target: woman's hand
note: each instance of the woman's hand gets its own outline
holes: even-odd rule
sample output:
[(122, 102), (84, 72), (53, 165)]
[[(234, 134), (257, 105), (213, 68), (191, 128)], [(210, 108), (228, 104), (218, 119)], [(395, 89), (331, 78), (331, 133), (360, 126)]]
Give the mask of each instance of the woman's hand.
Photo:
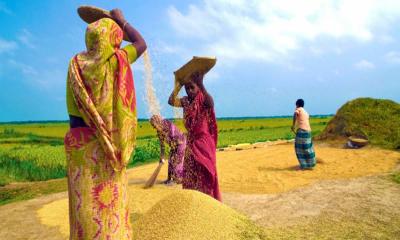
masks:
[(123, 15), (122, 11), (119, 9), (114, 9), (110, 11), (111, 18), (117, 23), (124, 32), (124, 34), (136, 49), (137, 53), (137, 57), (140, 57), (144, 52), (147, 48), (146, 42), (145, 41), (139, 32), (133, 27), (129, 24)]
[(124, 25), (126, 21), (124, 16), (121, 10), (119, 9), (114, 9), (110, 11), (110, 14), (113, 20), (121, 27), (123, 27), (123, 25)]
[(168, 100), (168, 104), (175, 107), (182, 107), (181, 102), (181, 101), (178, 97), (179, 92), (182, 87), (181, 83), (176, 79), (175, 80), (175, 85), (173, 90)]

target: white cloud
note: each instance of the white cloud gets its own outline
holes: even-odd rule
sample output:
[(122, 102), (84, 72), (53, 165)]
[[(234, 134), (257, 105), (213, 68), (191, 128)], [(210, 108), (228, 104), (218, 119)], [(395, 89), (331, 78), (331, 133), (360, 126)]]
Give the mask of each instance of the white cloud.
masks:
[[(348, 39), (360, 42), (367, 42), (375, 39), (375, 33), (394, 21), (400, 18), (400, 0), (329, 0), (325, 1), (313, 0), (298, 1), (294, 0), (283, 0), (279, 1), (271, 0), (236, 0), (232, 1), (224, 0), (203, 0), (199, 5), (190, 5), (187, 12), (180, 10), (173, 6), (169, 7), (168, 12), (169, 20), (179, 37), (196, 40), (196, 44), (200, 45), (200, 51), (230, 60), (235, 61), (246, 59), (270, 62), (287, 58), (292, 51), (302, 48), (305, 41), (311, 42), (320, 37), (327, 37), (335, 39)], [(389, 36), (382, 41), (390, 41)]]
[(40, 72), (31, 78), (33, 82), (36, 86), (37, 87), (48, 92), (50, 92), (53, 94), (58, 94), (60, 89), (64, 94), (63, 89), (65, 89), (66, 78), (67, 72), (63, 69), (52, 68), (50, 69), (40, 69)]
[(0, 38), (0, 54), (3, 53), (7, 52), (11, 52), (15, 50), (18, 47), (16, 43), (17, 42), (11, 41), (4, 40)]
[(29, 65), (19, 62), (16, 61), (12, 59), (11, 58), (8, 62), (10, 66), (15, 68), (19, 70), (25, 75), (31, 76), (34, 75), (34, 76), (38, 75), (38, 74), (37, 70), (33, 67)]
[(288, 63), (285, 65), (289, 71), (296, 72), (303, 72), (305, 70), (304, 67), (300, 66), (301, 65), (296, 65), (289, 62), (290, 63)]
[(317, 47), (311, 46), (309, 49), (309, 50), (312, 54), (316, 56), (321, 56), (319, 55), (323, 54), (323, 50), (322, 49)]
[(24, 63), (18, 62), (12, 59), (8, 61), (9, 66), (13, 67), (22, 73), (26, 77), (23, 79), (33, 85), (37, 88), (49, 92), (53, 91), (54, 94), (55, 89), (62, 89), (64, 86), (67, 73), (63, 70), (54, 68), (48, 69), (38, 69), (30, 65)]
[(205, 76), (204, 78), (206, 82), (212, 83), (217, 82), (220, 78), (221, 77), (219, 72), (218, 71), (218, 67), (217, 69), (213, 69), (213, 71), (208, 72)]
[(336, 76), (337, 74), (337, 76), (341, 74), (339, 70), (337, 69), (332, 71)]
[(360, 70), (365, 70), (374, 69), (375, 67), (375, 65), (373, 63), (366, 60), (362, 60), (354, 64), (355, 67)]
[(317, 76), (315, 80), (318, 82), (322, 83), (327, 82), (327, 79), (321, 76)]
[(392, 52), (388, 52), (385, 56), (385, 60), (390, 63), (395, 64), (400, 64), (400, 52), (394, 51), (390, 51)]
[(395, 40), (392, 36), (385, 34), (378, 37), (379, 42), (386, 44), (393, 43), (395, 42)]
[(278, 93), (278, 89), (274, 87), (270, 87), (272, 88), (267, 88), (267, 93), (275, 94)]
[(150, 45), (149, 47), (148, 45), (148, 49), (151, 49), (151, 54), (157, 59), (159, 59), (159, 54), (175, 55), (175, 56), (180, 58), (181, 61), (186, 59), (192, 57), (192, 56), (188, 50), (180, 44), (176, 44), (169, 42), (168, 43), (160, 40), (158, 40)]
[(26, 29), (22, 29), (20, 33), (18, 34), (17, 39), (23, 44), (29, 48), (34, 49), (36, 48), (36, 46), (33, 42), (34, 37), (33, 36), (30, 31), (29, 31)]
[(343, 51), (341, 48), (337, 47), (333, 49), (333, 51), (336, 55), (340, 55), (344, 52)]

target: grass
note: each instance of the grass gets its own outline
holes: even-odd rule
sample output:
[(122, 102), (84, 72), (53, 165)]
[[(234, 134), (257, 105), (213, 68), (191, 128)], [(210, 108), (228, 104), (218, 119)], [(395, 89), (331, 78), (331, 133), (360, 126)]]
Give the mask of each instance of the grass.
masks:
[(400, 171), (396, 172), (391, 175), (393, 181), (399, 184), (400, 184)]
[(16, 138), (24, 136), (26, 134), (20, 133), (22, 132), (18, 132), (13, 128), (7, 128), (7, 127), (2, 129), (2, 132), (0, 132), (0, 138)]
[(66, 176), (65, 159), (65, 154), (63, 146), (21, 144), (10, 147), (4, 149), (0, 149), (0, 174), (2, 180), (0, 184), (4, 186), (5, 180), (21, 182), (28, 181), (42, 181), (52, 179), (61, 178)]
[[(63, 179), (66, 175), (66, 161), (63, 143), (63, 138), (69, 127), (66, 122), (50, 122), (48, 123), (0, 124), (0, 205), (15, 200), (26, 199), (50, 192), (65, 191), (64, 185), (49, 187), (50, 190), (46, 189), (43, 184), (55, 184), (50, 179)], [(285, 139), (291, 139), (295, 136), (290, 132), (291, 118), (223, 119), (218, 120), (219, 134), (218, 147), (225, 147), (229, 145), (241, 143), (251, 143), (270, 140)], [(137, 144), (134, 155), (128, 165), (129, 168), (153, 162), (159, 160), (159, 142), (153, 129), (148, 121), (138, 121)], [(331, 117), (316, 117), (311, 120), (314, 135), (321, 132)], [(174, 123), (184, 132), (184, 128), (182, 120), (178, 120)], [(11, 191), (7, 184), (18, 182)], [(33, 188), (30, 194), (29, 188)]]
[(147, 139), (139, 140), (133, 156), (131, 160), (128, 165), (128, 168), (145, 164), (151, 162), (159, 160), (160, 156), (159, 142), (157, 138), (151, 138)]
[(15, 183), (6, 186), (0, 187), (0, 206), (6, 204), (13, 202), (24, 200), (32, 199), (43, 195), (60, 192), (63, 192), (67, 190), (67, 182), (66, 178), (61, 178), (63, 179), (58, 179), (46, 181), (33, 182)]
[[(34, 123), (18, 124), (14, 123), (10, 124), (0, 124), (0, 139), (15, 137), (13, 138), (28, 136), (26, 135), (35, 136), (44, 139), (63, 139), (69, 128), (68, 124), (64, 121), (59, 123)], [(219, 119), (218, 122), (219, 132), (227, 132), (247, 130), (252, 130), (268, 128), (286, 127), (290, 128), (292, 121), (291, 117), (284, 117), (280, 118), (261, 118), (227, 119)], [(150, 122), (142, 120), (138, 122), (138, 127), (137, 138), (140, 139), (155, 137), (156, 133), (149, 123)], [(321, 117), (315, 117), (311, 119), (311, 124), (314, 128), (319, 125), (325, 126), (331, 118), (330, 116), (323, 116)], [(184, 130), (182, 119), (173, 121), (180, 129)], [(9, 134), (4, 135), (5, 132)], [(8, 133), (12, 131), (12, 134)], [(281, 137), (280, 135), (275, 137)]]
[[(280, 139), (284, 139), (289, 140), (294, 138), (295, 136), (291, 130), (286, 127), (277, 127), (273, 128), (266, 127), (258, 129), (244, 129), (237, 131), (231, 131), (225, 132), (223, 131), (219, 133), (218, 146), (219, 148), (224, 147), (235, 144), (244, 143), (250, 143), (270, 141), (274, 141)], [(313, 134), (318, 135), (321, 131), (324, 125), (318, 124), (313, 126)]]
[[(43, 181), (53, 179), (62, 178), (66, 176), (66, 160), (64, 146), (54, 146), (39, 144), (32, 145), (24, 144), (19, 145), (15, 144), (4, 148), (0, 148), (0, 187), (12, 182)], [(139, 140), (135, 153), (130, 162), (128, 167), (132, 167), (144, 164), (152, 160), (157, 160), (159, 157), (159, 141), (155, 138)]]
[(58, 123), (36, 123), (16, 124), (18, 123), (10, 124), (1, 124), (0, 127), (0, 132), (8, 131), (11, 130), (18, 134), (22, 134), (26, 135), (30, 134), (39, 136), (44, 137), (48, 137), (63, 138), (65, 134), (68, 130), (69, 126), (66, 122), (62, 122)]

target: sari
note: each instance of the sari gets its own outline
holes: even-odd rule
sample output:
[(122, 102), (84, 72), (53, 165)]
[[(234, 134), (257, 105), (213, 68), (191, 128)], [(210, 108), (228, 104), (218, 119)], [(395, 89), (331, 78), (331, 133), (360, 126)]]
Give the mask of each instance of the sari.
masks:
[(128, 52), (119, 48), (122, 41), (123, 33), (121, 29), (113, 20), (104, 18), (88, 25), (86, 32), (86, 43), (87, 51), (78, 54), (70, 61), (67, 80), (67, 86), (71, 92), (80, 116), (88, 127), (72, 128), (66, 135), (64, 140), (67, 159), (67, 165), (69, 205), (70, 239), (131, 239), (132, 235), (128, 202), (126, 166), (133, 152), (135, 146), (137, 121), (135, 92), (132, 73), (130, 68)]
[(218, 134), (217, 126), (214, 109), (205, 107), (205, 99), (203, 93), (199, 92), (194, 99), (190, 103), (187, 97), (183, 98), (184, 120), (185, 126), (188, 132), (188, 138), (184, 164), (183, 182), (182, 183), (184, 189), (191, 189), (199, 191), (209, 195), (217, 200), (221, 201), (221, 195), (219, 189), (218, 178), (216, 166), (216, 149)]
[(170, 153), (168, 163), (168, 176), (172, 176), (170, 177), (178, 182), (182, 182), (183, 172), (183, 165), (186, 147), (186, 136), (170, 121), (165, 118), (162, 122), (162, 125), (165, 138), (163, 139), (170, 147)]

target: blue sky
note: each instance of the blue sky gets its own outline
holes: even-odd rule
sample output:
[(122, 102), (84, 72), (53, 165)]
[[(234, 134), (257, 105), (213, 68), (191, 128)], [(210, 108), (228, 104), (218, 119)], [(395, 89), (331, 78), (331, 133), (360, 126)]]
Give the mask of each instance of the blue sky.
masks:
[[(400, 35), (396, 28), (400, 22), (400, 1), (392, 0), (299, 1), (295, 0), (266, 1), (244, 0), (150, 1), (52, 1), (48, 0), (34, 1), (23, 0), (15, 1), (0, 0), (0, 121), (37, 120), (67, 120), (65, 101), (65, 84), (68, 61), (75, 54), (85, 49), (84, 36), (86, 25), (77, 15), (76, 10), (79, 5), (93, 5), (108, 9), (121, 8), (130, 22), (142, 33), (148, 44), (154, 68), (154, 83), (164, 116), (173, 116), (173, 111), (166, 103), (173, 84), (173, 72), (194, 55), (215, 55), (218, 59), (216, 67), (206, 76), (205, 83), (215, 100), (217, 117), (289, 115), (293, 112), (295, 99), (305, 98), (307, 110), (312, 114), (332, 114), (348, 100), (359, 97), (385, 98), (400, 101), (400, 82), (398, 77), (400, 72)], [(142, 59), (133, 65), (138, 102), (138, 113), (141, 118), (148, 117), (147, 106), (144, 100), (143, 65)]]

